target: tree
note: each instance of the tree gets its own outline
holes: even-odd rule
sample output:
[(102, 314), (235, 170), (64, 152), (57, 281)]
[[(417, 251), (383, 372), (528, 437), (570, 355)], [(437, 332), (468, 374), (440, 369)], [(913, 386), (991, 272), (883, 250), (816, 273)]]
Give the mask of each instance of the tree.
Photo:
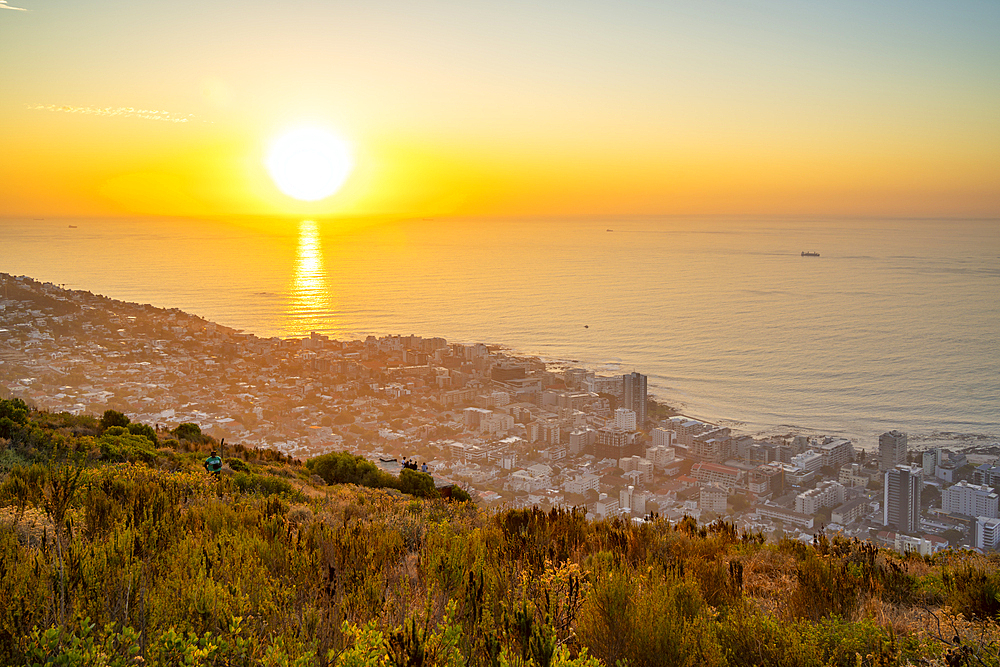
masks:
[(936, 486), (928, 485), (923, 485), (921, 492), (921, 503), (922, 509), (926, 510), (933, 507), (939, 507), (941, 499), (941, 491)]
[(400, 471), (399, 480), (399, 490), (408, 494), (420, 497), (436, 497), (439, 495), (435, 487), (433, 479), (429, 474), (423, 473), (409, 469), (404, 469)]
[(821, 524), (826, 524), (831, 522), (832, 514), (832, 507), (822, 507), (816, 512), (815, 517)]
[(103, 431), (115, 426), (126, 427), (130, 424), (130, 420), (127, 416), (120, 412), (115, 410), (109, 409), (104, 412), (99, 423)]
[(28, 423), (29, 410), (24, 401), (20, 399), (4, 400), (0, 399), (0, 438), (12, 438), (15, 433)]
[(336, 452), (312, 458), (306, 461), (306, 466), (311, 472), (320, 476), (329, 484), (351, 483), (374, 488), (397, 487), (398, 482), (392, 475), (380, 469), (373, 463), (363, 457), (354, 455), (347, 452)]
[(130, 423), (127, 427), (128, 431), (134, 435), (143, 436), (147, 438), (154, 446), (158, 446), (158, 439), (156, 433), (153, 428), (146, 424), (138, 423)]
[(942, 537), (948, 540), (950, 546), (956, 547), (961, 543), (963, 538), (963, 534), (959, 530), (955, 529), (949, 529), (942, 532)]
[(750, 501), (743, 495), (737, 494), (730, 497), (729, 502), (733, 513), (736, 514), (746, 511), (750, 506)]
[(193, 423), (182, 423), (171, 432), (175, 437), (192, 442), (201, 442), (204, 438), (200, 426)]

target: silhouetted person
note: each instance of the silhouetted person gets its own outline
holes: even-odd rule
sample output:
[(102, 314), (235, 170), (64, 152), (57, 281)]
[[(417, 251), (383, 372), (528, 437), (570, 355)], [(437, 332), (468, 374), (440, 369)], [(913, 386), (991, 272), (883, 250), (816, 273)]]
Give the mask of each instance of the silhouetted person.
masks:
[(421, 472), (426, 473), (428, 473), (428, 466), (426, 462), (424, 462), (421, 467)]

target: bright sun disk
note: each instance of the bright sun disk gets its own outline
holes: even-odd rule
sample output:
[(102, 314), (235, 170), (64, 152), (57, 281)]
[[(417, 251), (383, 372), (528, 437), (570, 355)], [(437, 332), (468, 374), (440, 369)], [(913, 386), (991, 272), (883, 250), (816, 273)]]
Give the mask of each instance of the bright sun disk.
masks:
[(331, 196), (340, 189), (352, 170), (353, 160), (347, 142), (330, 132), (317, 128), (300, 128), (281, 134), (271, 145), (265, 160), (267, 171), (276, 185), (284, 194), (303, 201), (317, 201)]

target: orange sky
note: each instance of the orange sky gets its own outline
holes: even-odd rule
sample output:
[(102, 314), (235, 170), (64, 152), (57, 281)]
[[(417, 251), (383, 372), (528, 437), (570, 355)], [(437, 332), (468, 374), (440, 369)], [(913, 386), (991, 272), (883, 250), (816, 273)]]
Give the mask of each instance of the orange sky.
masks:
[[(908, 3), (694, 2), (403, 3), (115, 2), (66, 3), (12, 0), (0, 6), (0, 152), (0, 216), (169, 215), (173, 216), (300, 215), (312, 216), (729, 213), (1000, 216), (1000, 4), (992, 2)], [(275, 188), (262, 164), (268, 143), (286, 129), (305, 122), (337, 132), (352, 145), (356, 168), (340, 193), (318, 202), (297, 202)]]

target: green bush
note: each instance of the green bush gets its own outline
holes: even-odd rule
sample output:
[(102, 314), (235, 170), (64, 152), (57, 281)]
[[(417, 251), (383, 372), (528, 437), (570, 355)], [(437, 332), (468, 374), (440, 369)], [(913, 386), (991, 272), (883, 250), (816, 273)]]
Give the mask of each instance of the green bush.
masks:
[(438, 493), (435, 487), (433, 479), (429, 474), (416, 471), (409, 469), (400, 470), (398, 490), (408, 494), (420, 497), (429, 498), (438, 497)]
[(0, 399), (0, 438), (10, 439), (25, 426), (29, 423), (29, 409), (23, 400), (19, 399)]
[(980, 564), (967, 563), (952, 571), (946, 571), (942, 577), (949, 592), (948, 599), (949, 604), (968, 618), (987, 620), (1000, 620), (1000, 571), (995, 567), (990, 568)]
[(156, 432), (153, 428), (146, 424), (136, 423), (130, 423), (127, 427), (129, 432), (135, 435), (143, 436), (149, 440), (152, 445), (157, 446), (159, 444)]
[(130, 424), (130, 419), (122, 413), (114, 410), (109, 409), (104, 412), (101, 418), (100, 423), (101, 429), (106, 430), (112, 427), (126, 427)]
[(348, 483), (375, 488), (398, 488), (398, 482), (394, 476), (380, 469), (373, 463), (363, 457), (354, 455), (346, 452), (328, 454), (306, 460), (306, 466), (311, 472), (320, 476), (329, 484), (343, 484)]
[(234, 458), (228, 458), (224, 461), (233, 471), (238, 472), (250, 472), (250, 467), (241, 459), (233, 457)]
[(234, 479), (234, 483), (237, 489), (243, 493), (257, 494), (267, 496), (278, 494), (289, 495), (295, 495), (297, 493), (293, 486), (286, 480), (277, 477), (240, 472), (235, 475)]
[(199, 425), (192, 423), (182, 423), (170, 432), (179, 440), (185, 440), (194, 443), (202, 443), (208, 440), (203, 434)]
[(676, 665), (705, 665), (724, 664), (721, 648), (711, 630), (706, 608), (696, 582), (692, 579), (680, 577), (672, 570), (649, 570), (641, 574), (617, 562), (615, 553), (601, 552), (592, 558), (592, 588), (580, 611), (577, 634), (582, 644), (588, 647), (592, 655), (611, 665), (621, 662), (638, 667), (664, 667)]
[(154, 463), (157, 458), (157, 451), (147, 437), (131, 433), (127, 428), (119, 426), (112, 426), (102, 435), (98, 438), (97, 443), (103, 459), (109, 461), (140, 461), (146, 463)]

